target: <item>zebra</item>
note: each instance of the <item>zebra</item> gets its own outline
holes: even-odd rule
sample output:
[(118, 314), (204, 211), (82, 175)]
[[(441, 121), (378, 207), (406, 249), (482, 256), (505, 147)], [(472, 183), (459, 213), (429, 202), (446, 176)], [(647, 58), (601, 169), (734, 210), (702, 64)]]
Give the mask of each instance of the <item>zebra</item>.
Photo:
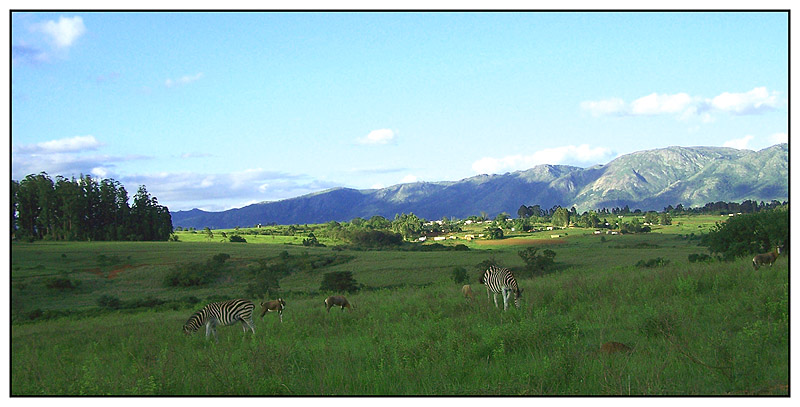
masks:
[(519, 300), (524, 289), (520, 289), (513, 275), (510, 270), (493, 265), (489, 267), (479, 280), (480, 283), (486, 285), (487, 289), (487, 300), (490, 296), (490, 292), (494, 294), (494, 304), (499, 308), (496, 295), (502, 292), (504, 306), (504, 310), (508, 310), (508, 301), (512, 293), (514, 294), (514, 301), (516, 308), (520, 308)]
[(255, 334), (252, 316), (255, 305), (251, 301), (243, 299), (236, 299), (222, 302), (210, 303), (192, 315), (187, 321), (183, 327), (183, 332), (188, 335), (198, 330), (202, 325), (206, 325), (206, 340), (212, 332), (216, 342), (219, 342), (216, 330), (216, 325), (227, 326), (232, 325), (239, 321), (242, 323), (243, 332), (247, 332), (248, 326), (254, 335)]

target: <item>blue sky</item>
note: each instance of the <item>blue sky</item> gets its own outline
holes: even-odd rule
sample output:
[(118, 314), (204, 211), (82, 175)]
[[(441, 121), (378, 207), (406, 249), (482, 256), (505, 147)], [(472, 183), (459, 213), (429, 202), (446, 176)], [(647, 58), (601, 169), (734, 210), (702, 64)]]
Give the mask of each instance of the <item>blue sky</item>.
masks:
[(333, 187), (376, 188), (407, 182), (457, 180), (484, 173), (505, 173), (544, 164), (595, 165), (631, 152), (673, 146), (725, 146), (758, 150), (788, 140), (788, 13), (513, 12), (509, 13), (266, 13), (67, 12), (11, 14), (11, 179), (46, 170), (50, 175), (110, 177), (123, 183), (131, 196), (141, 184), (171, 210), (223, 210), (256, 202), (284, 199)]

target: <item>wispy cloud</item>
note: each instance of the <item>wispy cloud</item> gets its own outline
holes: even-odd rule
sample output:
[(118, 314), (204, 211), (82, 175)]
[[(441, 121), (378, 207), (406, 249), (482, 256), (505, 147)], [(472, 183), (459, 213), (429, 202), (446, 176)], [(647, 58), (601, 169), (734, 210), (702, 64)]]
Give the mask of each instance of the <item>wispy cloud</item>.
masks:
[(165, 80), (165, 87), (172, 87), (181, 85), (185, 85), (190, 83), (195, 82), (203, 78), (204, 74), (202, 72), (192, 75), (186, 75), (181, 77), (177, 79), (173, 79), (169, 78)]
[(754, 139), (754, 135), (747, 135), (741, 138), (730, 140), (723, 143), (723, 147), (727, 147), (739, 149), (748, 149), (748, 144)]
[(59, 153), (94, 150), (103, 145), (91, 135), (85, 136), (77, 136), (70, 138), (59, 139), (32, 144), (18, 146), (11, 150), (18, 153), (31, 154), (40, 154)]
[(509, 171), (528, 169), (537, 165), (547, 164), (592, 165), (604, 162), (614, 158), (615, 154), (610, 149), (602, 147), (592, 147), (587, 144), (577, 145), (570, 145), (540, 150), (529, 155), (516, 154), (498, 158), (492, 157), (485, 157), (473, 162), (472, 169), (477, 173), (497, 173)]
[(43, 171), (51, 175), (76, 176), (83, 174), (90, 174), (102, 178), (113, 177), (115, 169), (118, 163), (128, 161), (149, 159), (150, 157), (138, 155), (117, 156), (97, 153), (97, 150), (104, 145), (92, 135), (66, 138), (25, 145), (13, 146), (11, 158), (12, 168), (12, 179), (21, 179), (28, 175), (39, 173)]
[(697, 96), (692, 96), (686, 93), (664, 94), (653, 93), (642, 97), (628, 103), (621, 99), (616, 98), (594, 101), (585, 101), (580, 104), (581, 108), (596, 117), (605, 116), (638, 116), (671, 115), (681, 119), (697, 116), (705, 122), (714, 121), (710, 114), (722, 112), (738, 115), (748, 115), (759, 114), (778, 109), (782, 103), (779, 92), (775, 91), (770, 92), (764, 87), (757, 87), (750, 91), (741, 93), (725, 92), (712, 98), (705, 98)]
[(167, 205), (172, 211), (196, 208), (215, 211), (241, 207), (254, 202), (271, 201), (290, 198), (338, 186), (339, 184), (310, 179), (306, 176), (256, 168), (227, 173), (166, 173), (145, 174), (123, 177), (121, 182), (133, 185), (147, 185), (148, 191), (158, 198), (160, 203)]
[(51, 20), (33, 23), (28, 26), (28, 31), (34, 35), (15, 41), (11, 48), (12, 63), (28, 63), (35, 64), (52, 62), (58, 57), (66, 57), (68, 50), (88, 31), (80, 16), (68, 17), (61, 16), (57, 21)]
[(77, 39), (81, 37), (86, 32), (86, 28), (81, 17), (77, 16), (69, 18), (61, 16), (57, 22), (52, 20), (47, 21), (35, 24), (31, 27), (33, 31), (44, 33), (55, 46), (59, 48), (67, 48), (73, 45)]
[(395, 131), (390, 129), (378, 129), (372, 131), (364, 137), (357, 139), (356, 142), (360, 144), (369, 145), (383, 145), (388, 144), (394, 141), (396, 136)]

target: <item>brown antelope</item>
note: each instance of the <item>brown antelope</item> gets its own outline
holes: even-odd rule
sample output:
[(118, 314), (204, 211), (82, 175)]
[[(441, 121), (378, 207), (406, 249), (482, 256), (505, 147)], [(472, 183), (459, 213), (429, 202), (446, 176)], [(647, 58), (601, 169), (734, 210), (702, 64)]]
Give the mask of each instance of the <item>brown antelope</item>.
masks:
[(611, 341), (612, 342), (607, 342), (601, 345), (601, 349), (600, 349), (602, 353), (610, 354), (620, 352), (630, 352), (633, 350), (629, 346), (623, 343)]
[(343, 312), (346, 307), (352, 311), (351, 305), (345, 297), (341, 296), (330, 296), (324, 300), (326, 307), (328, 312), (330, 312), (330, 308), (334, 306), (340, 306)]
[(470, 285), (464, 285), (461, 290), (463, 295), (464, 295), (465, 299), (469, 300), (473, 300), (473, 292)]
[(758, 270), (761, 265), (767, 264), (771, 267), (778, 257), (781, 252), (781, 246), (776, 246), (776, 249), (774, 251), (766, 253), (758, 254), (754, 257), (752, 261), (754, 269)]
[(262, 306), (261, 315), (260, 315), (262, 319), (267, 312), (279, 312), (279, 318), (282, 323), (282, 312), (285, 308), (286, 302), (282, 298), (278, 298), (280, 299), (265, 302), (261, 302), (261, 308)]

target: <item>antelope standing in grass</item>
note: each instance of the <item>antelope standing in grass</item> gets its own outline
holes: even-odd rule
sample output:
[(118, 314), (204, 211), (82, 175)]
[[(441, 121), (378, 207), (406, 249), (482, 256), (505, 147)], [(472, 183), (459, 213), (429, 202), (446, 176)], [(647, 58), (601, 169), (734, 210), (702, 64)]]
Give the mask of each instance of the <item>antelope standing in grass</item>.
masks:
[(328, 312), (330, 312), (330, 308), (334, 306), (340, 306), (343, 312), (346, 307), (352, 311), (351, 305), (345, 297), (341, 296), (330, 296), (324, 300), (326, 307)]
[(282, 312), (285, 308), (286, 302), (282, 298), (278, 298), (280, 299), (265, 302), (261, 302), (260, 304), (262, 308), (260, 317), (263, 319), (264, 315), (268, 312), (278, 312), (280, 321), (282, 324)]
[(494, 292), (494, 303), (498, 308), (497, 294), (502, 293), (504, 306), (504, 310), (508, 310), (508, 302), (513, 292), (514, 296), (514, 301), (516, 308), (520, 308), (520, 304), (519, 300), (523, 290), (519, 288), (513, 275), (508, 269), (495, 266), (491, 266), (481, 277), (479, 281), (487, 287), (487, 298), (489, 298), (490, 294)]
[(758, 254), (754, 257), (752, 261), (754, 269), (758, 270), (761, 265), (767, 264), (771, 267), (778, 257), (781, 252), (781, 246), (776, 246), (775, 250), (771, 252), (766, 253)]
[(473, 292), (470, 285), (464, 285), (461, 290), (464, 297), (468, 300), (473, 300)]
[(236, 299), (222, 302), (210, 303), (192, 315), (187, 321), (183, 328), (183, 332), (188, 335), (196, 331), (202, 326), (206, 325), (206, 340), (213, 333), (216, 342), (219, 342), (216, 330), (216, 325), (227, 326), (232, 325), (241, 321), (244, 333), (249, 328), (254, 333), (252, 314), (255, 306), (251, 301), (242, 299)]

